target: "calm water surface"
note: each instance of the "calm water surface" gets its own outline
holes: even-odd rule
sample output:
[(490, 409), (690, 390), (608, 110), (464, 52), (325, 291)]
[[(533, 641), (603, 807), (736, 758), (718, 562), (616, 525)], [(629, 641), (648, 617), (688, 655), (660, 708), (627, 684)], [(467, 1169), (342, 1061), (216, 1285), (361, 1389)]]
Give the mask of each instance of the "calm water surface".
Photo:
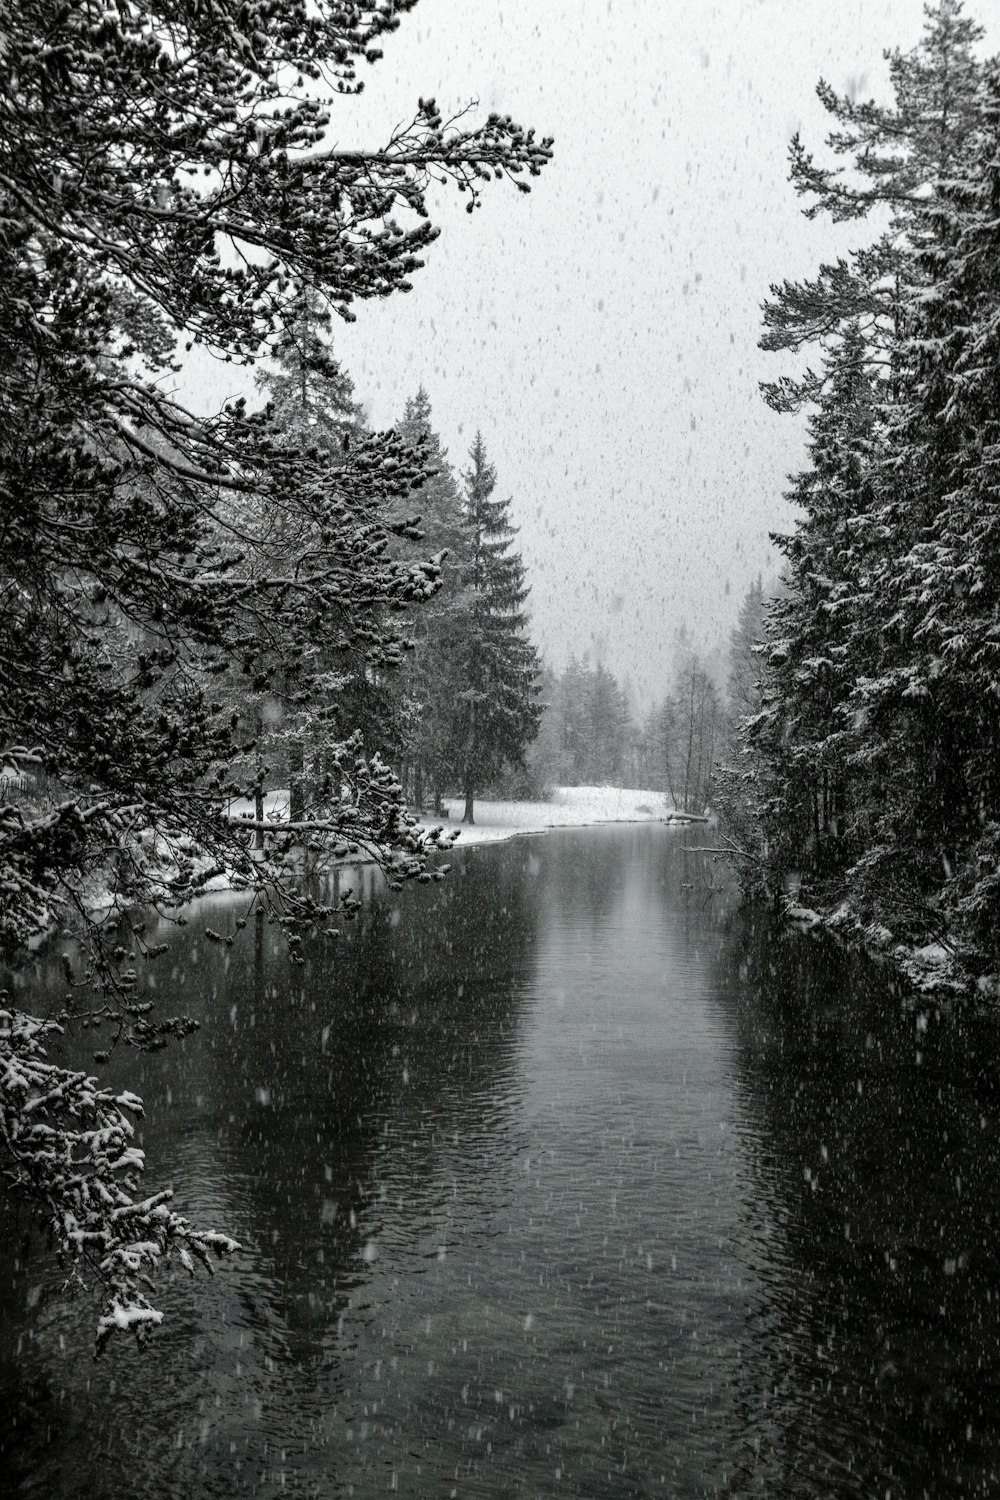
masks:
[(686, 1497), (959, 1497), (1000, 1495), (1000, 1296), (997, 1024), (988, 1018), (955, 1018), (905, 1000), (877, 967), (742, 911), (706, 860), (683, 850), (702, 837), (647, 827), (569, 831), (465, 852), (446, 883), (386, 900), (368, 873), (365, 912), (336, 948), (315, 944), (305, 968), (292, 967), (272, 929), (253, 920), (234, 948), (221, 950), (199, 934), (241, 914), (229, 897), (205, 901), (153, 971), (162, 1014), (195, 1013), (202, 1030), (156, 1057), (114, 1057), (109, 1073), (145, 1096), (149, 1188), (174, 1183), (180, 1210), (236, 1235), (246, 1249), (210, 1281), (169, 1280), (161, 1292), (168, 1319), (145, 1356), (123, 1342), (96, 1367), (90, 1360), (95, 1308), (86, 1298), (66, 1306), (46, 1256), (7, 1245), (0, 1258), (0, 1494), (29, 1497), (457, 1496)]

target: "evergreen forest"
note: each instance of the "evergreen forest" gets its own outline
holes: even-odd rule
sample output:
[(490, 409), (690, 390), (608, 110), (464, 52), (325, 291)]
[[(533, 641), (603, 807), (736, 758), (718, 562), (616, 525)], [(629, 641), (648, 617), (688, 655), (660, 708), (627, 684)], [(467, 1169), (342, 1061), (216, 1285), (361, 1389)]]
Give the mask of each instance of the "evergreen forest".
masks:
[[(478, 105), (448, 117), (429, 96), (375, 148), (338, 144), (367, 73), (418, 0), (216, 0), (199, 4), (31, 0), (1, 8), (0, 69), (0, 1164), (4, 1201), (33, 1217), (73, 1284), (97, 1288), (97, 1349), (125, 1331), (143, 1341), (161, 1320), (155, 1277), (172, 1264), (193, 1273), (240, 1249), (232, 1237), (175, 1212), (170, 1191), (143, 1189), (142, 1101), (58, 1060), (65, 1030), (93, 1031), (99, 1067), (115, 1048), (158, 1051), (196, 1029), (190, 1017), (159, 1015), (142, 977), (167, 946), (152, 940), (149, 912), (183, 923), (187, 903), (222, 886), (246, 893), (245, 915), (204, 935), (222, 951), (262, 912), (300, 965), (307, 935), (336, 941), (360, 903), (328, 875), (349, 861), (377, 864), (392, 891), (445, 880), (457, 831), (486, 799), (539, 801), (572, 786), (647, 789), (688, 818), (710, 818), (746, 889), (893, 947), (945, 951), (955, 983), (1000, 995), (1000, 68), (961, 0), (933, 0), (915, 46), (888, 53), (878, 98), (818, 85), (830, 132), (818, 148), (793, 137), (790, 190), (833, 247), (807, 277), (774, 281), (764, 303), (761, 348), (776, 360), (763, 400), (803, 433), (801, 467), (789, 477), (772, 578), (749, 586), (726, 646), (662, 611), (670, 680), (638, 692), (594, 619), (589, 648), (562, 655), (536, 636), (520, 494), (488, 409), (462, 411), (463, 453), (448, 453), (435, 390), (400, 384), (391, 425), (377, 429), (341, 353), (341, 331), (374, 303), (408, 294), (436, 252), (438, 206), (454, 191), (470, 214), (507, 212), (550, 166), (554, 139)], [(64, 982), (58, 1007), (42, 1016), (21, 1005), (22, 979), (40, 945), (59, 943)], [(243, 371), (247, 391), (204, 414), (183, 393), (195, 360)]]
[(822, 263), (807, 280), (776, 282), (764, 307), (763, 344), (787, 369), (763, 390), (776, 412), (808, 414), (804, 466), (789, 482), (789, 528), (773, 538), (783, 559), (779, 583), (763, 610), (759, 594), (746, 600), (732, 656), (739, 736), (723, 778), (723, 817), (749, 885), (779, 892), (791, 876), (804, 904), (862, 926), (887, 943), (941, 944), (975, 975), (996, 970), (1000, 936), (1000, 528), (1000, 70), (981, 55), (981, 30), (957, 0), (930, 5), (919, 45), (886, 57), (892, 96), (885, 103), (847, 98), (821, 83), (818, 94), (831, 122), (825, 149), (815, 154), (797, 137), (791, 144), (791, 183), (809, 218), (853, 229), (858, 249)]

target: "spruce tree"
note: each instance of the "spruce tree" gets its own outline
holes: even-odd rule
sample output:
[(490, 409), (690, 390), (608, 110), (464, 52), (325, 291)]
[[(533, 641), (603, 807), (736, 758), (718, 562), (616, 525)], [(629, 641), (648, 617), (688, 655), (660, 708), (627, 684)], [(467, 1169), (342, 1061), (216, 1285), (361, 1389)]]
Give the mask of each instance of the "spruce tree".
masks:
[(760, 710), (763, 672), (761, 653), (765, 632), (765, 596), (762, 578), (758, 575), (741, 602), (736, 625), (730, 634), (726, 694), (726, 744), (728, 749), (737, 743), (738, 725)]
[[(312, 668), (310, 684), (290, 682), (277, 670), (268, 684), (266, 721), (261, 694), (236, 693), (248, 707), (257, 745), (254, 762), (262, 772), (264, 761), (277, 758), (281, 769), (271, 775), (289, 789), (289, 815), (293, 822), (330, 808), (330, 771), (336, 744), (354, 729), (360, 732), (366, 746), (386, 752), (387, 737), (376, 702), (373, 714), (364, 653), (347, 647), (341, 631), (320, 632), (311, 644)], [(357, 445), (366, 432), (365, 414), (355, 397), (353, 381), (331, 352), (332, 315), (315, 291), (303, 287), (291, 302), (286, 327), (271, 349), (268, 362), (258, 367), (255, 384), (267, 403), (262, 422), (275, 443), (285, 449), (324, 453), (335, 467), (345, 468), (352, 445)], [(269, 562), (291, 569), (322, 544), (314, 518), (296, 509), (284, 509), (269, 515), (263, 551)], [(263, 817), (263, 776), (258, 773), (255, 796), (258, 821)], [(395, 518), (386, 513), (382, 519), (388, 524)]]
[(560, 680), (559, 708), (562, 725), (562, 749), (565, 780), (572, 785), (581, 785), (586, 781), (589, 753), (589, 726), (590, 670), (586, 657), (583, 664), (572, 654)]
[(613, 675), (601, 662), (589, 675), (586, 711), (587, 732), (584, 739), (586, 758), (581, 770), (583, 779), (590, 784), (620, 784), (631, 728), (628, 706), (624, 691)]
[[(821, 166), (796, 134), (790, 149), (790, 177), (797, 195), (807, 198), (806, 217), (828, 216), (834, 222), (862, 220), (874, 211), (889, 220), (872, 242), (831, 264), (822, 264), (814, 278), (774, 285), (765, 305), (761, 348), (771, 351), (827, 350), (836, 345), (849, 325), (858, 328), (890, 398), (895, 390), (908, 294), (923, 279), (916, 254), (927, 201), (939, 181), (956, 171), (974, 135), (982, 67), (974, 52), (983, 30), (966, 15), (961, 0), (941, 0), (927, 8), (924, 33), (916, 49), (887, 53), (893, 98), (888, 105), (841, 96), (822, 80), (816, 92), (834, 124), (825, 144), (837, 164)], [(802, 376), (784, 376), (763, 386), (765, 398), (778, 411), (796, 410), (820, 397), (824, 372), (808, 369)]]
[(562, 679), (548, 663), (543, 662), (539, 680), (539, 706), (541, 713), (539, 730), (527, 753), (526, 762), (530, 784), (534, 795), (547, 798), (556, 786), (567, 783), (564, 759), (564, 745), (565, 727), (561, 687)]
[(809, 418), (809, 466), (798, 475), (787, 497), (800, 514), (792, 532), (774, 538), (786, 558), (781, 595), (771, 605), (766, 655), (767, 689), (750, 733), (755, 757), (767, 760), (771, 771), (759, 810), (772, 853), (788, 867), (823, 874), (845, 865), (852, 845), (843, 838), (858, 808), (850, 809), (847, 783), (852, 723), (851, 691), (858, 671), (856, 617), (860, 558), (858, 537), (871, 507), (876, 423), (867, 349), (857, 323), (848, 325), (840, 346), (826, 358), (819, 410)]
[(462, 498), (447, 452), (434, 426), (431, 402), (425, 387), (421, 385), (414, 396), (407, 399), (397, 430), (409, 447), (419, 452), (423, 479), (413, 498), (414, 509), (419, 511), (419, 525), (433, 551), (447, 549), (450, 559), (442, 573), (458, 573), (465, 539), (462, 512)]
[(465, 616), (463, 601), (463, 565), (467, 540), (460, 491), (445, 449), (433, 425), (431, 402), (423, 386), (408, 400), (397, 430), (407, 445), (417, 453), (425, 478), (411, 499), (423, 538), (416, 546), (431, 550), (441, 567), (440, 588), (433, 601), (419, 610), (412, 623), (413, 650), (398, 688), (406, 700), (406, 734), (400, 748), (404, 785), (412, 805), (420, 809), (429, 789), (435, 816), (443, 812), (442, 798), (449, 770), (447, 757), (453, 699), (457, 686), (457, 655)]
[(451, 756), (464, 796), (463, 822), (474, 823), (474, 797), (507, 765), (522, 765), (525, 748), (537, 734), (541, 711), (538, 704), (540, 661), (529, 636), (525, 605), (529, 594), (523, 562), (512, 544), (517, 532), (509, 520), (510, 500), (495, 499), (496, 470), (488, 460), (481, 433), (477, 432), (470, 454), (470, 467), (463, 472), (465, 547), (463, 582), (466, 593), (463, 638), (457, 657), (458, 675), (457, 709), (451, 725)]
[(983, 85), (980, 126), (972, 138), (967, 161), (929, 205), (921, 261), (928, 286), (913, 303), (903, 365), (904, 397), (892, 436), (896, 473), (919, 524), (909, 526), (908, 544), (883, 572), (878, 622), (895, 626), (883, 670), (861, 684), (885, 789), (879, 827), (883, 863), (906, 858), (913, 866), (915, 892), (968, 932), (977, 947), (999, 954), (1000, 882), (996, 874), (1000, 855), (1000, 528), (997, 523), (1000, 471), (1000, 72), (995, 67)]
[(766, 850), (778, 868), (804, 869), (819, 880), (838, 877), (864, 913), (906, 931), (935, 926), (941, 875), (961, 861), (962, 830), (978, 815), (967, 746), (994, 733), (948, 665), (968, 635), (946, 633), (966, 586), (961, 552), (970, 538), (970, 517), (958, 519), (965, 452), (977, 445), (974, 424), (960, 420), (958, 392), (975, 383), (971, 366), (958, 374), (957, 352), (976, 313), (957, 280), (964, 208), (983, 172), (984, 65), (975, 54), (982, 30), (964, 14), (960, 0), (941, 0), (928, 8), (924, 35), (913, 52), (888, 55), (894, 98), (889, 106), (840, 98), (823, 83), (818, 91), (836, 126), (827, 143), (836, 163), (822, 167), (794, 140), (791, 177), (811, 216), (857, 221), (880, 209), (884, 225), (874, 242), (802, 282), (777, 285), (765, 310), (764, 348), (821, 351), (819, 368), (765, 386), (765, 396), (779, 411), (817, 404), (810, 426), (810, 461), (790, 492), (802, 517), (785, 540), (787, 596), (772, 608), (763, 707), (752, 728), (749, 765)]
[(268, 402), (270, 425), (281, 438), (337, 454), (346, 453), (367, 428), (364, 409), (356, 399), (353, 381), (331, 350), (333, 318), (328, 307), (313, 289), (301, 288), (291, 303), (285, 327), (271, 348), (268, 364), (258, 368), (255, 385)]

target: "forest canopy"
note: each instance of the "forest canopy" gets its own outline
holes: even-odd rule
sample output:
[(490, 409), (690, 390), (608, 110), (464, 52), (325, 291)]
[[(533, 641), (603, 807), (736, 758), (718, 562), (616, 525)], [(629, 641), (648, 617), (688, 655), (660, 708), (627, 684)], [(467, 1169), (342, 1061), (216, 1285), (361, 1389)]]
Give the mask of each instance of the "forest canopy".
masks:
[(807, 459), (788, 490), (795, 520), (776, 541), (784, 557), (783, 579), (766, 623), (754, 702), (745, 702), (743, 752), (735, 771), (745, 866), (774, 887), (791, 871), (801, 876), (804, 900), (866, 926), (882, 943), (943, 944), (975, 976), (997, 971), (1000, 927), (1000, 734), (998, 488), (1000, 476), (1000, 67), (981, 53), (982, 30), (955, 0), (930, 5), (918, 46), (889, 55), (890, 101), (848, 99), (822, 83), (818, 94), (832, 121), (824, 160), (792, 142), (790, 176), (809, 216), (868, 225), (865, 243), (805, 281), (775, 284), (764, 308), (763, 348), (784, 354), (810, 351), (811, 367), (765, 386), (765, 397), (777, 410), (808, 410)]

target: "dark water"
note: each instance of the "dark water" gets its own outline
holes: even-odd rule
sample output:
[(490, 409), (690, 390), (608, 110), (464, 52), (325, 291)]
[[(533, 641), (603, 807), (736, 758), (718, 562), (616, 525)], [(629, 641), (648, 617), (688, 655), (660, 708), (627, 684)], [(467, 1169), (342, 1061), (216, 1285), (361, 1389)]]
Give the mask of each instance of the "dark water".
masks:
[[(93, 1304), (53, 1298), (56, 1276), (43, 1255), (0, 1258), (0, 1495), (43, 1497), (444, 1496), (702, 1497), (940, 1497), (1000, 1495), (1000, 1175), (997, 1023), (914, 1007), (873, 965), (739, 911), (731, 894), (704, 889), (720, 876), (682, 845), (702, 840), (658, 827), (577, 831), (466, 852), (446, 884), (370, 901), (339, 949), (292, 969), (269, 927), (251, 925), (231, 951), (206, 944), (195, 920), (155, 971), (163, 1013), (197, 1012), (202, 1031), (160, 1056), (114, 1060), (110, 1071), (145, 1096), (149, 1187), (173, 1182), (181, 1209), (239, 1236), (246, 1252), (209, 1282), (178, 1279), (162, 1288), (168, 1319), (145, 1356), (124, 1343), (92, 1365)], [(239, 908), (217, 898), (197, 915), (218, 927)]]

